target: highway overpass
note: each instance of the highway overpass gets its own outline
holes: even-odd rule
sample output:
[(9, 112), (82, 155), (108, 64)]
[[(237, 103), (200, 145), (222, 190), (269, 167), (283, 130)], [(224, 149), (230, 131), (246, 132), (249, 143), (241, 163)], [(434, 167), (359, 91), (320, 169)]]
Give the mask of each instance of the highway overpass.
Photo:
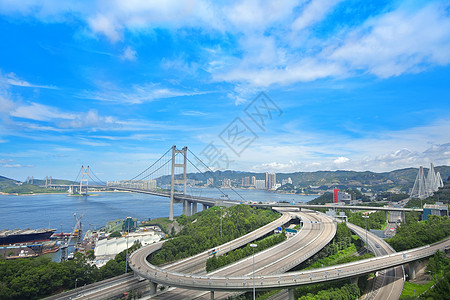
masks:
[[(270, 274), (280, 274), (285, 272), (296, 266), (312, 256), (330, 242), (336, 233), (336, 224), (327, 216), (323, 217), (315, 213), (291, 212), (291, 214), (298, 215), (302, 217), (304, 225), (301, 231), (286, 241), (261, 252), (255, 253), (254, 261), (255, 265), (255, 274), (262, 276)], [(247, 278), (252, 277), (253, 257), (247, 257), (235, 263), (214, 271), (208, 274), (210, 276), (235, 276), (240, 275)], [(173, 300), (196, 299), (210, 299), (210, 292), (200, 292), (200, 291), (176, 288), (151, 298), (154, 299), (169, 299)], [(235, 291), (217, 292), (213, 295), (215, 299), (227, 299), (231, 296), (236, 295)], [(194, 274), (198, 275), (207, 273), (203, 272)], [(242, 293), (241, 290), (236, 293)]]
[[(398, 266), (431, 256), (438, 250), (444, 251), (450, 247), (450, 238), (438, 243), (406, 251), (381, 256), (346, 264), (330, 267), (298, 272), (291, 272), (283, 274), (276, 274), (261, 276), (255, 276), (255, 289), (260, 290), (279, 289), (292, 288), (301, 285), (320, 283), (327, 281), (358, 277), (362, 275)], [(153, 282), (169, 286), (178, 287), (188, 289), (210, 291), (251, 291), (253, 288), (253, 276), (240, 276), (194, 275), (174, 272), (158, 267), (154, 266), (147, 262), (146, 257), (154, 251), (149, 245), (134, 252), (129, 259), (131, 268), (140, 276), (148, 279)]]

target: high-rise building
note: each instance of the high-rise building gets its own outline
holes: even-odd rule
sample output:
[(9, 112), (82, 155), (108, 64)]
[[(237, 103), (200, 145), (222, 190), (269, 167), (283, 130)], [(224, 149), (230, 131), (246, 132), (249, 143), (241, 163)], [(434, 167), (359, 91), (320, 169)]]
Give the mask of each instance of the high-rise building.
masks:
[(242, 185), (243, 187), (247, 187), (250, 186), (250, 179), (247, 175), (246, 177), (243, 177), (242, 180)]
[(286, 184), (292, 184), (292, 180), (289, 176), (289, 178), (285, 179), (282, 180), (282, 185), (281, 183), (282, 186)]
[(252, 176), (251, 183), (252, 186), (256, 186), (256, 177), (254, 176)]
[(222, 187), (231, 187), (231, 179), (225, 178), (222, 180)]
[(267, 173), (266, 171), (266, 189), (273, 189), (276, 183), (276, 174), (274, 173)]
[(144, 180), (143, 183), (143, 189), (148, 190), (153, 190), (157, 188), (157, 184), (156, 180)]
[(256, 180), (255, 178), (255, 188), (258, 189), (266, 189), (266, 184), (265, 180)]

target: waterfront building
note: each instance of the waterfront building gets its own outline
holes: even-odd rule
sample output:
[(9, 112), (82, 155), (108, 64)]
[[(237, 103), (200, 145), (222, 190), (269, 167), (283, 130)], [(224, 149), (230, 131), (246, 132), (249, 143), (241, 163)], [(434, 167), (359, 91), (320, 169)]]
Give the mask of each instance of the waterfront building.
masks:
[(249, 176), (245, 176), (247, 177), (243, 177), (242, 180), (242, 187), (249, 187), (250, 185), (250, 180)]
[(292, 180), (289, 176), (287, 179), (283, 179), (281, 185), (282, 186), (288, 184), (292, 184)]
[(227, 188), (227, 187), (231, 187), (231, 179), (225, 178), (222, 180), (222, 187)]
[(442, 202), (437, 202), (434, 204), (425, 204), (423, 208), (423, 220), (428, 220), (429, 216), (431, 215), (444, 216), (448, 216), (448, 206), (443, 204)]
[(266, 171), (266, 189), (271, 190), (269, 189), (273, 189), (276, 183), (276, 174), (274, 173), (267, 173)]
[(255, 180), (255, 188), (258, 189), (264, 189), (266, 188), (266, 184), (265, 180)]

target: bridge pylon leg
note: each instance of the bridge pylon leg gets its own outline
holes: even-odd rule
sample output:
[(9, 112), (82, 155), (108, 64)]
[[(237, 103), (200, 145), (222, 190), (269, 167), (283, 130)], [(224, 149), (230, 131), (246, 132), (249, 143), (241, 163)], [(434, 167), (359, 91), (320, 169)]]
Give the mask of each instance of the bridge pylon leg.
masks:
[(196, 213), (197, 213), (197, 204), (198, 203), (194, 202), (192, 204), (192, 215)]
[[(187, 157), (186, 158), (187, 152), (187, 147), (183, 147), (182, 150), (178, 150), (175, 145), (173, 146), (172, 147), (172, 157), (171, 162), (172, 160), (171, 171), (171, 180), (170, 203), (170, 207), (169, 220), (173, 221), (174, 217), (173, 215), (174, 195), (174, 185), (177, 184), (183, 184), (183, 192), (184, 196), (186, 193), (186, 189), (187, 177), (186, 173)], [(183, 179), (181, 180), (175, 180), (175, 169), (177, 168), (183, 168)], [(184, 158), (182, 164), (177, 164), (175, 160), (176, 154), (179, 154), (178, 153), (182, 154)], [(183, 204), (183, 212), (186, 216), (187, 215), (184, 210), (185, 206)]]
[(210, 294), (210, 299), (213, 300), (214, 300), (214, 291), (211, 291)]

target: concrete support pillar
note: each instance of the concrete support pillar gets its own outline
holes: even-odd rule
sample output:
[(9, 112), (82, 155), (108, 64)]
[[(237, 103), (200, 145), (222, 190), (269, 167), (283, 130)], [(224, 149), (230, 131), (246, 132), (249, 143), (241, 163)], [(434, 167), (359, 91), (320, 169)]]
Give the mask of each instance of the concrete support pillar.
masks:
[(206, 204), (202, 204), (202, 210), (204, 210), (208, 209), (208, 206)]
[(210, 299), (213, 300), (214, 300), (214, 291), (211, 291), (210, 294)]
[(388, 211), (385, 211), (385, 219), (387, 223), (388, 221)]
[(188, 201), (187, 202), (187, 206), (186, 208), (187, 216), (191, 216), (191, 208), (192, 202)]
[(197, 202), (192, 202), (192, 215), (196, 213), (197, 213)]
[(406, 224), (405, 216), (405, 212), (403, 211), (402, 210), (401, 215), (402, 222), (405, 222)]
[(294, 289), (288, 289), (288, 292), (289, 298), (287, 299), (291, 300), (295, 300), (294, 293)]
[(183, 203), (183, 214), (186, 216), (191, 216), (191, 202), (187, 200), (184, 200)]
[(408, 263), (408, 279), (410, 280), (414, 280), (416, 277), (416, 270), (419, 265), (420, 264), (416, 261), (414, 262), (412, 262)]
[(150, 280), (149, 284), (150, 282), (150, 295), (152, 295), (156, 294), (157, 290), (157, 283), (151, 282)]
[(356, 278), (351, 278), (350, 281), (352, 284), (358, 284), (358, 277), (354, 277)]

